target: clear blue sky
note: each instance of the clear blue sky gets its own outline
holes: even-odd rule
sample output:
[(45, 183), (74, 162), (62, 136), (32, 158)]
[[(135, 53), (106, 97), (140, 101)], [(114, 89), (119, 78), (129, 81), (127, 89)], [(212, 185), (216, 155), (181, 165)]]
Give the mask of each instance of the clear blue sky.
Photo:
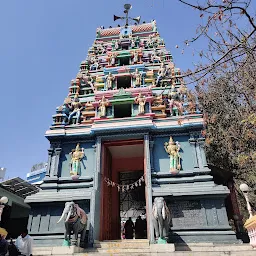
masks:
[(61, 104), (67, 95), (70, 80), (75, 77), (79, 69), (80, 62), (86, 58), (88, 47), (93, 43), (96, 33), (96, 28), (102, 25), (106, 27), (115, 25), (112, 14), (123, 15), (123, 4), (128, 2), (133, 5), (130, 15), (134, 17), (141, 15), (143, 21), (148, 22), (155, 18), (160, 34), (165, 40), (167, 48), (172, 52), (176, 65), (184, 70), (192, 68), (192, 64), (195, 60), (190, 53), (181, 55), (181, 48), (176, 49), (175, 44), (181, 45), (184, 40), (193, 36), (197, 25), (200, 21), (197, 13), (174, 0), (134, 0), (130, 1), (118, 0), (100, 0), (96, 1), (82, 0), (9, 0), (0, 2), (0, 63), (1, 95), (0, 158), (0, 167), (7, 167), (7, 177), (19, 176), (25, 178), (26, 174), (31, 168), (33, 164), (47, 160), (47, 150), (50, 142), (43, 135), (53, 121), (51, 117), (55, 112), (55, 108)]

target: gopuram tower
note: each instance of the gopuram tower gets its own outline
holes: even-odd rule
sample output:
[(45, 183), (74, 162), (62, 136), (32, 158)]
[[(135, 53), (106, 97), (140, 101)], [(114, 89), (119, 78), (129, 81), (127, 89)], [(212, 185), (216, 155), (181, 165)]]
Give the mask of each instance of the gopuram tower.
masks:
[(134, 18), (137, 24), (130, 26), (128, 15), (130, 5), (125, 5), (126, 17), (114, 17), (126, 21), (124, 26), (105, 28), (101, 27), (96, 30), (96, 38), (89, 50), (86, 59), (82, 61), (76, 77), (72, 79), (64, 103), (57, 107), (50, 127), (45, 136), (49, 141), (47, 173), (39, 192), (26, 198), (25, 202), (30, 204), (31, 210), (28, 226), (29, 232), (34, 238), (36, 244), (45, 245), (61, 245), (64, 237), (64, 221), (57, 223), (61, 216), (66, 202), (74, 201), (88, 215), (87, 229), (85, 243), (92, 244), (97, 240), (118, 240), (123, 238), (121, 234), (123, 224), (130, 216), (134, 223), (140, 215), (145, 225), (140, 234), (140, 238), (148, 239), (152, 244), (155, 240), (152, 210), (155, 198), (164, 199), (171, 214), (171, 222), (168, 227), (168, 242), (200, 242), (235, 241), (235, 234), (229, 225), (224, 200), (230, 191), (224, 186), (215, 184), (206, 161), (204, 146), (204, 138), (200, 135), (203, 128), (203, 118), (198, 106), (190, 101), (182, 78), (180, 69), (175, 67), (171, 53), (165, 48), (165, 44), (158, 31), (155, 20), (148, 23), (139, 24), (140, 17)]

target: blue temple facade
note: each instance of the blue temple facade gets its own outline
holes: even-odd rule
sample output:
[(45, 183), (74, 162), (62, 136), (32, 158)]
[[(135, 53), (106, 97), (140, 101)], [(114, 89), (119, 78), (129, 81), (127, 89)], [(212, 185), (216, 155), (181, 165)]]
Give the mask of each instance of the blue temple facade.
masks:
[(92, 244), (97, 240), (112, 240), (121, 239), (121, 225), (125, 218), (143, 216), (146, 220), (147, 225), (145, 237), (154, 243), (154, 232), (152, 224), (152, 203), (155, 197), (164, 197), (172, 217), (169, 233), (169, 242), (234, 242), (237, 238), (229, 225), (224, 201), (229, 192), (227, 187), (215, 184), (206, 160), (204, 145), (202, 113), (191, 99), (182, 78), (180, 69), (175, 67), (171, 53), (166, 49), (165, 44), (158, 31), (155, 20), (148, 23), (97, 29), (95, 41), (89, 49), (86, 59), (81, 62), (79, 72), (71, 82), (67, 97), (62, 104), (56, 108), (52, 124), (45, 134), (50, 143), (46, 173), (39, 192), (27, 197), (25, 201), (31, 208), (28, 226), (29, 232), (40, 245), (61, 244), (63, 239), (64, 223), (57, 224), (66, 201), (74, 201), (88, 214), (87, 237), (88, 244)]

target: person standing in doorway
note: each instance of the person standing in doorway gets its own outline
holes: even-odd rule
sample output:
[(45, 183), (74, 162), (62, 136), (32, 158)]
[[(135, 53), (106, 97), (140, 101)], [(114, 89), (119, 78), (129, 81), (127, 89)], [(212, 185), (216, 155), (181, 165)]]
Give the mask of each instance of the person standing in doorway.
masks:
[(136, 218), (135, 229), (135, 238), (138, 239), (142, 239), (144, 234), (144, 224), (142, 219), (141, 216), (138, 216), (137, 220)]
[(7, 254), (8, 250), (8, 243), (1, 234), (0, 236), (0, 256), (5, 256)]
[(134, 225), (134, 224), (130, 216), (129, 218), (126, 222), (124, 227), (125, 229), (125, 238), (128, 239), (133, 239)]
[(26, 228), (17, 239), (15, 244), (17, 248), (21, 254), (21, 255), (26, 256), (32, 256), (32, 252), (33, 240), (31, 236), (29, 234), (28, 236), (28, 231)]

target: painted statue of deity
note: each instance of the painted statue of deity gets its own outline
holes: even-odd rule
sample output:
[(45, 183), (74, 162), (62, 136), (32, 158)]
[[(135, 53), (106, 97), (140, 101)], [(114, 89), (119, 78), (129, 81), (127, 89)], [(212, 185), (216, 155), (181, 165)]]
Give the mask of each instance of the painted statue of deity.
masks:
[(107, 88), (108, 90), (112, 90), (113, 84), (114, 79), (115, 81), (115, 77), (110, 71), (109, 73), (106, 77), (107, 84)]
[(115, 66), (116, 53), (115, 55), (113, 52), (109, 58), (108, 65), (111, 66)]
[(175, 67), (173, 62), (169, 62), (167, 66), (167, 71), (166, 72), (168, 76), (174, 76), (174, 71)]
[(135, 48), (136, 44), (135, 46), (135, 42), (133, 38), (131, 41), (131, 48)]
[(149, 35), (147, 43), (147, 47), (149, 47), (149, 48), (153, 47), (153, 35)]
[(165, 142), (164, 147), (166, 151), (169, 155), (170, 159), (170, 173), (175, 174), (177, 174), (181, 169), (181, 157), (179, 153), (180, 149), (180, 145), (177, 141), (176, 143), (174, 142), (172, 137), (170, 137), (169, 142)]
[(117, 39), (115, 42), (115, 50), (118, 50), (119, 48), (119, 41)]
[(91, 70), (95, 70), (99, 69), (99, 61), (97, 57), (92, 56), (90, 62), (91, 62), (90, 69)]
[(84, 85), (90, 85), (90, 87), (94, 90), (93, 84), (93, 80), (91, 76), (90, 75), (89, 71), (88, 70), (84, 73), (86, 74), (82, 74), (82, 78), (84, 83), (86, 84)]
[(156, 84), (159, 85), (160, 80), (162, 80), (166, 75), (166, 67), (164, 63), (161, 63), (160, 68), (158, 72), (157, 81), (156, 79)]
[(156, 62), (159, 63), (161, 62), (161, 58), (162, 57), (158, 56), (157, 50), (155, 49), (154, 49), (151, 55), (151, 62), (154, 63)]
[(73, 151), (69, 153), (71, 155), (70, 168), (70, 174), (72, 177), (76, 177), (80, 175), (81, 173), (81, 161), (84, 156), (84, 151), (83, 147), (81, 150), (79, 143), (78, 143), (75, 149), (71, 150)]
[(69, 109), (72, 111), (69, 115), (68, 119), (68, 123), (70, 124), (73, 117), (75, 116), (76, 120), (75, 124), (78, 124), (80, 121), (81, 111), (83, 108), (82, 104), (80, 102), (77, 94), (76, 94), (73, 100), (69, 105)]
[[(170, 111), (170, 114), (171, 116), (181, 114), (183, 110), (183, 106), (180, 100), (180, 94), (175, 87), (175, 86), (173, 83), (171, 90), (171, 91), (168, 96), (168, 103)], [(174, 110), (174, 106), (176, 107), (179, 113), (176, 113), (178, 112)]]
[(144, 114), (145, 112), (145, 108), (146, 100), (144, 96), (143, 97), (141, 93), (139, 93), (139, 96), (134, 99), (136, 100), (134, 100), (136, 104), (139, 104), (139, 108), (138, 111), (139, 109), (139, 114)]
[(132, 75), (133, 78), (135, 78), (134, 87), (135, 87), (139, 86), (140, 88), (142, 80), (142, 76), (138, 69), (136, 69), (134, 73)]
[(101, 117), (105, 117), (106, 115), (106, 108), (109, 104), (108, 100), (104, 97), (106, 96), (103, 96), (101, 100), (99, 102), (99, 116)]
[(134, 53), (133, 59), (133, 63), (138, 63), (139, 61), (139, 54), (136, 50)]
[(98, 45), (97, 49), (99, 54), (104, 54), (105, 52), (105, 48), (103, 43), (102, 43)]

